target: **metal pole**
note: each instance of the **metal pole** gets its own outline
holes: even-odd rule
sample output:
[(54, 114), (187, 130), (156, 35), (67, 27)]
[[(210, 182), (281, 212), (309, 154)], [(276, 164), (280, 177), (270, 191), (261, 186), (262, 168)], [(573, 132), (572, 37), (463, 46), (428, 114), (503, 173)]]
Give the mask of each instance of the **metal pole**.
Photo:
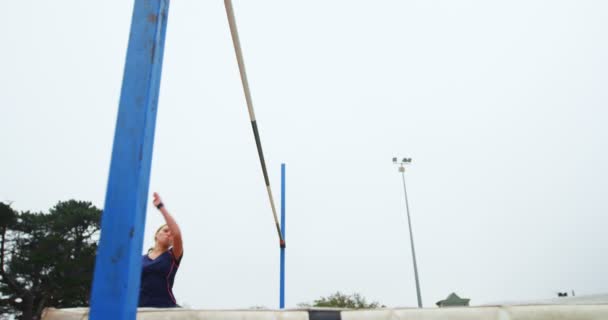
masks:
[(418, 273), (417, 268), (417, 264), (415, 251), (413, 235), (410, 214), (409, 209), (409, 205), (407, 196), (407, 192), (405, 180), (405, 169), (402, 164), (399, 169), (402, 175), (402, 177), (404, 192), (406, 208), (407, 217), (410, 237), (410, 241), (412, 254), (415, 279), (417, 296), (418, 306), (420, 308), (422, 308), (422, 302), (420, 289)]
[[(280, 248), (280, 309), (283, 309), (285, 305), (285, 248), (284, 246)], [(286, 198), (285, 195), (285, 179), (285, 165), (284, 162), (281, 166), (281, 226), (282, 236), (285, 241), (285, 214), (286, 210), (285, 203)]]
[(101, 223), (101, 231), (92, 285), (90, 319), (95, 320), (135, 320), (136, 316), (141, 275), (141, 257), (148, 195), (149, 183), (164, 47), (169, 5), (169, 0), (135, 0), (118, 112), (105, 203)]

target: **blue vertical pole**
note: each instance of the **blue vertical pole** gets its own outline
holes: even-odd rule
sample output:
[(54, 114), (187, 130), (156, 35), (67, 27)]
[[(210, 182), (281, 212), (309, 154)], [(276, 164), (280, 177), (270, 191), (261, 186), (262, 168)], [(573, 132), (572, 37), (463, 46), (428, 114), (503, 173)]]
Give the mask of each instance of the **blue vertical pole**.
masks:
[(169, 0), (135, 0), (118, 112), (104, 209), (102, 215), (100, 240), (98, 249), (92, 286), (90, 320), (136, 320), (141, 272), (141, 258), (149, 184), (149, 179), (156, 119)]
[[(281, 247), (280, 262), (280, 309), (283, 309), (285, 305), (285, 247)], [(285, 233), (285, 199), (285, 166), (284, 162), (281, 166), (281, 225), (282, 237), (286, 242)]]

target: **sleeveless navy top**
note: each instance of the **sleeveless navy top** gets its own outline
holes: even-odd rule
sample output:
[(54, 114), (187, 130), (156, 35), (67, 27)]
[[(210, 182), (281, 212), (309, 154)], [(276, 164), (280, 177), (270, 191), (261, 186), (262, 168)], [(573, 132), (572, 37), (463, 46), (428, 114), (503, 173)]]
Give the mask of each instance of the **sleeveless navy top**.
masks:
[(142, 256), (142, 268), (139, 301), (139, 307), (148, 307), (165, 308), (178, 307), (172, 289), (174, 283), (174, 279), (182, 257), (176, 258), (171, 247), (170, 249), (160, 255), (156, 259), (152, 259), (146, 254)]

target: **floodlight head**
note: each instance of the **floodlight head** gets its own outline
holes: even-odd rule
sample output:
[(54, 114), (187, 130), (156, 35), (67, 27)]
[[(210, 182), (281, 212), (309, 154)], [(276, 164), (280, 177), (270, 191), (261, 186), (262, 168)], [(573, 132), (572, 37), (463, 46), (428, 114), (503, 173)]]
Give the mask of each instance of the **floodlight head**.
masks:
[(397, 163), (397, 157), (393, 157), (392, 159), (393, 163)]

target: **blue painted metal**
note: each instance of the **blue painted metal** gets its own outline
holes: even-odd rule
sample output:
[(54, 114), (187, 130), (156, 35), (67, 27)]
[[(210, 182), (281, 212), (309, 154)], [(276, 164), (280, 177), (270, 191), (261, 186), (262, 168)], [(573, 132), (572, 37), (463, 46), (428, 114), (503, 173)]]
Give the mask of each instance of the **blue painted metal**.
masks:
[[(286, 241), (285, 234), (286, 225), (285, 224), (285, 189), (285, 166), (284, 162), (281, 166), (281, 230), (284, 241)], [(283, 247), (281, 248), (280, 263), (280, 309), (283, 309), (285, 305), (285, 248)]]
[(117, 120), (107, 189), (101, 227), (101, 233), (92, 287), (90, 319), (97, 320), (136, 320), (141, 272), (141, 259), (146, 210), (148, 199), (149, 179), (158, 102), (169, 0), (135, 0)]

